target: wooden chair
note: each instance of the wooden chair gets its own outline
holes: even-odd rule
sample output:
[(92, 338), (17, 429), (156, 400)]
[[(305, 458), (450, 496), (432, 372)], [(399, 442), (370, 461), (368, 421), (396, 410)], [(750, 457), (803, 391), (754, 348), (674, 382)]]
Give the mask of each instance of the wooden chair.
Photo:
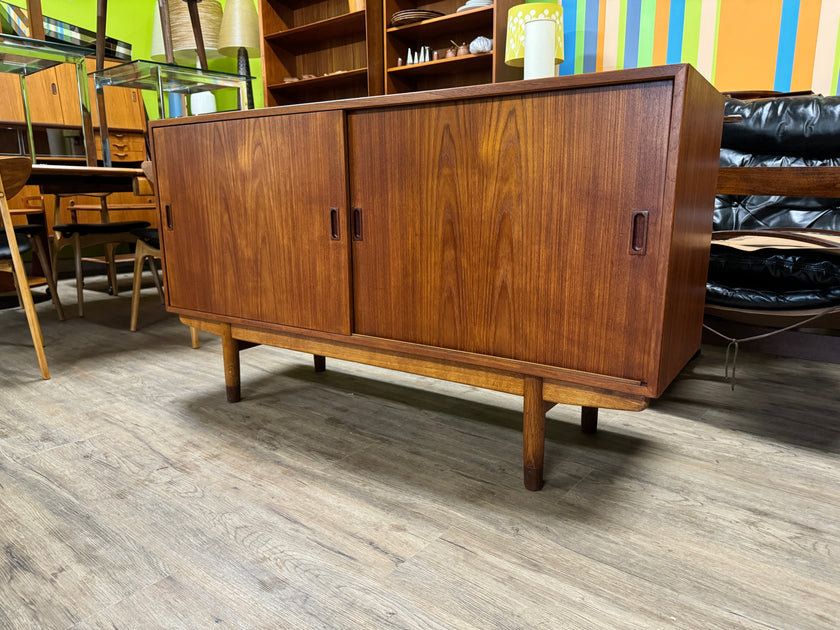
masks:
[[(12, 273), (14, 278), (19, 300), (25, 312), (43, 380), (50, 378), (43, 345), (43, 337), (29, 286), (29, 280), (24, 269), (21, 253), (29, 251), (32, 246), (29, 240), (21, 240), (13, 225), (7, 200), (15, 195), (25, 184), (31, 172), (31, 162), (29, 157), (2, 157), (0, 161), (0, 212), (5, 235), (0, 240), (0, 271)], [(58, 309), (57, 294), (54, 285), (49, 285)]]
[(110, 287), (113, 294), (118, 295), (114, 249), (120, 243), (135, 243), (137, 238), (131, 231), (149, 227), (150, 223), (146, 221), (127, 221), (111, 222), (107, 201), (107, 194), (95, 194), (99, 201), (102, 223), (60, 223), (60, 196), (56, 194), (54, 212), (54, 236), (52, 252), (52, 266), (54, 278), (57, 278), (58, 257), (63, 248), (73, 246), (74, 255), (78, 313), (80, 317), (84, 317), (83, 302), (83, 289), (82, 252), (84, 248), (100, 245), (104, 246)]

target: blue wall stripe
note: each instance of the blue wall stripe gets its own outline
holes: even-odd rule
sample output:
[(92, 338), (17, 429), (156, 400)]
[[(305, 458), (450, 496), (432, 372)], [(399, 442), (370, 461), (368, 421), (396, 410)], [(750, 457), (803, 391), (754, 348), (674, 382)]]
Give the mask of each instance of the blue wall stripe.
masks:
[(625, 33), (624, 68), (634, 68), (638, 67), (639, 40), (640, 33), (642, 0), (627, 0), (627, 7)]
[[(575, 71), (575, 61), (576, 55), (575, 46), (578, 38), (577, 21), (577, 6), (578, 0), (565, 0), (562, 2), (563, 12), (564, 34), (564, 61), (559, 65), (558, 76), (574, 75)], [(583, 29), (580, 30), (582, 35)]]
[(585, 35), (584, 52), (584, 73), (596, 72), (598, 39), (599, 5), (599, 0), (587, 0), (586, 5)]
[(783, 0), (779, 38), (779, 43), (777, 52), (776, 67), (774, 82), (774, 90), (785, 92), (790, 91), (791, 85), (799, 16), (800, 0)]
[(670, 6), (669, 27), (666, 63), (671, 64), (680, 62), (682, 55), (682, 46), (686, 0), (671, 0)]

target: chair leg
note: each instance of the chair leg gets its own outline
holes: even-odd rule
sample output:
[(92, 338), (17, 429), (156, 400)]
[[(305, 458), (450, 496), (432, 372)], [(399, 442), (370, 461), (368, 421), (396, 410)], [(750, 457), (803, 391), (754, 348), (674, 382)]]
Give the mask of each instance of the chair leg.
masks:
[(83, 287), (84, 283), (81, 256), (81, 245), (79, 237), (76, 233), (73, 237), (73, 242), (75, 269), (76, 280), (77, 298), (78, 311), (79, 317), (84, 317), (83, 298)]
[(104, 246), (105, 250), (105, 256), (107, 264), (107, 273), (112, 295), (118, 296), (119, 292), (116, 270), (115, 253), (116, 245), (109, 243)]
[(139, 242), (135, 251), (133, 278), (130, 329), (132, 331), (136, 331), (139, 311), (139, 296), (141, 288), (141, 280), (145, 256)]
[(153, 279), (161, 304), (165, 304), (165, 301), (163, 289), (159, 273), (155, 262), (155, 258), (152, 254), (148, 258), (149, 264)]
[(34, 250), (42, 267), (50, 292), (52, 301), (57, 313), (59, 320), (64, 320), (64, 315), (62, 306), (59, 297), (53, 271), (49, 265), (49, 261), (40, 239), (37, 235), (34, 238), (30, 239)]

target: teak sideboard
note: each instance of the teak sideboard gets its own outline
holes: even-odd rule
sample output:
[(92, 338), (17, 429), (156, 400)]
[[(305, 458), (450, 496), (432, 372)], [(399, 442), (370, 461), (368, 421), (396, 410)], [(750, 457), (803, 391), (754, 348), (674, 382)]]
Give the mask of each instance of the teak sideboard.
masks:
[(228, 400), (240, 399), (239, 350), (259, 343), (314, 354), (316, 370), (323, 370), (326, 356), (444, 379), (524, 396), (524, 476), (527, 489), (542, 487), (545, 412), (554, 402), (582, 406), (583, 430), (594, 431), (599, 407), (640, 411), (658, 397), (699, 348), (723, 107), (723, 97), (689, 65), (670, 66), (299, 105), (153, 122), (151, 129), (161, 223), (167, 304), (187, 324), (221, 336)]

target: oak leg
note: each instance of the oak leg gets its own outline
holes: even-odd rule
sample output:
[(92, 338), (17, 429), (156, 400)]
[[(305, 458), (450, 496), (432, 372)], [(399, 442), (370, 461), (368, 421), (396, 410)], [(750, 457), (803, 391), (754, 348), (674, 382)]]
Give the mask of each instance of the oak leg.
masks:
[(325, 356), (319, 355), (313, 355), (314, 365), (314, 370), (316, 373), (325, 372), (326, 368)]
[(524, 481), (525, 488), (532, 491), (540, 490), (543, 485), (543, 475), (545, 432), (545, 404), (543, 398), (543, 384), (542, 379), (535, 377), (524, 377), (523, 431)]
[(581, 429), (584, 434), (593, 434), (597, 432), (598, 411), (597, 407), (585, 407), (581, 407)]
[(221, 335), (227, 399), (231, 403), (241, 401), (240, 368), (239, 352), (240, 348), (239, 341), (233, 338), (230, 332), (230, 328), (227, 326)]

